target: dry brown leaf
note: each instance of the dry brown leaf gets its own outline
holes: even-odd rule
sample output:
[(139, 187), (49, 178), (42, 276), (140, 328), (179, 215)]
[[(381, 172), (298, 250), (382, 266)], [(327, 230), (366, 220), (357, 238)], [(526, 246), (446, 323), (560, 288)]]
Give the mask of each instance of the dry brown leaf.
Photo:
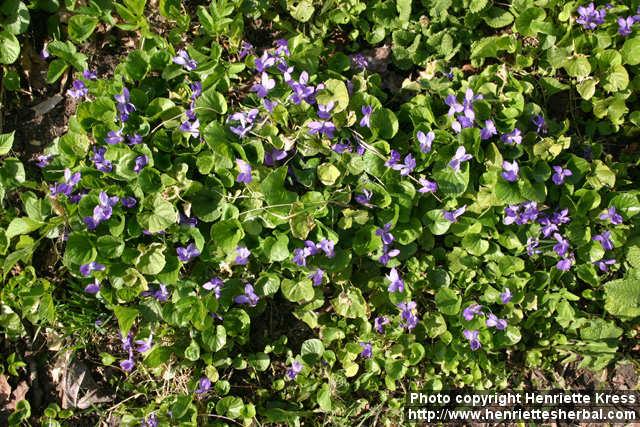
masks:
[(86, 364), (77, 360), (71, 360), (73, 355), (71, 351), (67, 351), (58, 357), (51, 371), (53, 381), (56, 385), (56, 389), (60, 397), (62, 409), (73, 408), (85, 409), (95, 404), (109, 402), (113, 400), (113, 396), (108, 396), (101, 393)]
[(29, 389), (27, 382), (23, 380), (16, 387), (11, 395), (11, 399), (9, 401), (5, 406), (5, 410), (14, 411), (18, 402), (24, 400)]
[(4, 402), (8, 401), (9, 397), (11, 394), (12, 389), (4, 375), (0, 374), (0, 403), (4, 403)]

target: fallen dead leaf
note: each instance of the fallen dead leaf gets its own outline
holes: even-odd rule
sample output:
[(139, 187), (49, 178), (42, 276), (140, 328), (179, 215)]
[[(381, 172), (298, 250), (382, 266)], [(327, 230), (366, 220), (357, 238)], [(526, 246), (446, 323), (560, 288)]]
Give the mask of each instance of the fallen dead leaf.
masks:
[(51, 372), (52, 378), (61, 401), (61, 406), (63, 409), (74, 408), (85, 409), (95, 404), (109, 402), (113, 400), (113, 396), (109, 396), (102, 393), (99, 389), (97, 384), (93, 378), (87, 365), (81, 361), (75, 360), (71, 360), (73, 355), (72, 351), (66, 351), (57, 358)]
[(14, 411), (18, 402), (24, 400), (29, 389), (27, 382), (23, 380), (16, 387), (11, 395), (11, 399), (9, 401), (5, 406), (5, 409), (9, 411)]
[(10, 395), (12, 390), (5, 376), (0, 374), (0, 403), (4, 403), (4, 402), (8, 401)]

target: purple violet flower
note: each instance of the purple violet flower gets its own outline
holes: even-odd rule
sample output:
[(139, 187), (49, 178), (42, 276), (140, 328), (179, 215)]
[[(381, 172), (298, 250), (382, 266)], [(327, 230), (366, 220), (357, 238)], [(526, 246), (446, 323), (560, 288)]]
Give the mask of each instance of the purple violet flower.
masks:
[(621, 36), (625, 37), (629, 36), (632, 32), (632, 27), (635, 22), (635, 21), (634, 17), (630, 16), (626, 18), (620, 17), (617, 19), (618, 27), (618, 32)]
[(399, 275), (396, 269), (392, 268), (388, 275), (384, 276), (390, 281), (388, 288), (388, 292), (404, 292), (404, 282)]
[(332, 150), (337, 153), (339, 154), (343, 154), (345, 152), (351, 152), (352, 148), (350, 144), (350, 141), (346, 140), (341, 140), (346, 142), (338, 142), (332, 145)]
[(362, 350), (360, 354), (361, 357), (366, 359), (372, 357), (372, 344), (368, 342), (359, 342), (359, 344), (362, 348)]
[(556, 239), (557, 243), (553, 246), (553, 250), (561, 257), (565, 255), (570, 248), (569, 241), (562, 236), (558, 233), (554, 233), (553, 237)]
[(84, 289), (85, 292), (91, 294), (97, 294), (100, 290), (100, 282), (96, 279), (94, 279), (94, 282), (87, 285)]
[(501, 302), (504, 304), (506, 304), (510, 302), (512, 298), (512, 294), (509, 288), (505, 288), (503, 292), (500, 295)]
[(605, 220), (609, 220), (611, 224), (617, 225), (622, 224), (623, 220), (622, 216), (616, 212), (616, 208), (615, 207), (611, 207), (609, 208), (608, 208), (607, 212), (600, 215), (598, 219)]
[(556, 268), (561, 271), (568, 271), (575, 262), (575, 258), (573, 253), (570, 253), (567, 257), (561, 260), (556, 264)]
[(240, 265), (246, 265), (248, 262), (249, 257), (251, 253), (250, 252), (247, 247), (238, 246), (236, 249), (236, 253), (235, 264)]
[(594, 30), (598, 25), (604, 24), (604, 19), (606, 15), (606, 9), (602, 8), (600, 9), (596, 9), (592, 1), (587, 7), (579, 6), (577, 10), (579, 15), (575, 22), (582, 25), (584, 29), (590, 30)]
[(112, 163), (104, 158), (106, 151), (106, 147), (93, 147), (94, 154), (92, 160), (97, 170), (107, 173), (112, 171)]
[(265, 154), (264, 163), (268, 166), (274, 166), (278, 161), (282, 160), (287, 157), (287, 152), (283, 150), (275, 149), (271, 150), (273, 151), (267, 152)]
[(265, 109), (266, 110), (270, 113), (272, 113), (275, 108), (279, 104), (278, 101), (272, 101), (266, 98), (265, 97), (262, 101)]
[(85, 69), (82, 74), (85, 79), (90, 80), (97, 80), (97, 74), (94, 72), (88, 69)]
[(370, 126), (370, 117), (373, 110), (373, 107), (370, 105), (366, 105), (361, 107), (361, 111), (363, 115), (363, 116), (359, 123), (360, 127), (365, 127), (369, 128)]
[(297, 376), (302, 370), (303, 366), (302, 365), (299, 361), (295, 360), (292, 363), (291, 367), (289, 367), (286, 371), (286, 377), (291, 380), (294, 380)]
[(482, 314), (482, 306), (478, 304), (474, 303), (473, 303), (463, 310), (463, 318), (468, 321), (470, 321), (474, 319), (475, 315)]
[(134, 173), (140, 173), (143, 168), (148, 164), (148, 158), (145, 154), (140, 156), (136, 157), (135, 162), (133, 169)]
[(120, 129), (116, 131), (108, 131), (107, 136), (104, 140), (107, 144), (114, 145), (124, 141), (124, 139), (122, 135), (122, 129)]
[(536, 127), (536, 131), (539, 135), (543, 135), (547, 133), (547, 126), (543, 116), (541, 115), (537, 115), (533, 117), (532, 122)]
[(416, 167), (416, 161), (412, 154), (407, 154), (404, 159), (404, 163), (400, 164), (396, 164), (392, 165), (392, 169), (400, 171), (400, 175), (403, 176), (409, 175)]
[(228, 121), (232, 121), (241, 122), (235, 126), (230, 126), (230, 130), (235, 134), (241, 138), (244, 138), (251, 130), (253, 128), (254, 122), (259, 113), (258, 109), (253, 108), (247, 112), (237, 112), (233, 114), (229, 117)]
[(142, 136), (136, 133), (135, 133), (132, 135), (127, 136), (127, 138), (129, 142), (127, 144), (130, 146), (136, 145), (142, 143), (143, 139)]
[(454, 114), (463, 112), (464, 108), (462, 104), (458, 103), (456, 96), (452, 94), (449, 94), (445, 99), (445, 104), (450, 107), (448, 112), (448, 116), (454, 116)]
[(64, 183), (57, 183), (50, 187), (50, 191), (52, 196), (54, 196), (61, 193), (70, 196), (74, 189), (74, 188), (80, 180), (81, 176), (80, 172), (76, 172), (72, 174), (71, 170), (69, 168), (65, 168), (64, 175)]
[(552, 181), (557, 185), (561, 185), (565, 183), (565, 178), (573, 175), (572, 171), (568, 169), (564, 169), (563, 167), (559, 166), (553, 166), (553, 169), (555, 172), (552, 177)]
[(613, 243), (610, 238), (611, 236), (611, 232), (607, 230), (598, 235), (596, 235), (591, 239), (594, 241), (598, 241), (601, 245), (604, 250), (612, 250), (614, 247)]
[(602, 259), (600, 260), (595, 262), (595, 263), (602, 272), (607, 272), (609, 271), (608, 266), (616, 263), (616, 259)]
[(383, 244), (382, 254), (379, 259), (379, 261), (382, 265), (386, 266), (391, 259), (392, 258), (397, 256), (401, 252), (397, 249), (393, 249), (389, 250), (391, 246)]
[(435, 181), (431, 181), (423, 178), (419, 178), (419, 182), (422, 186), (418, 191), (418, 192), (423, 193), (432, 193), (436, 191), (437, 191), (438, 187), (437, 183)]
[(242, 40), (241, 44), (240, 49), (238, 53), (238, 58), (241, 60), (253, 52), (253, 45), (250, 43)]
[(150, 334), (147, 339), (140, 340), (136, 340), (135, 342), (136, 346), (136, 351), (139, 353), (144, 353), (152, 348), (152, 339), (153, 335), (151, 334)]
[(239, 174), (237, 175), (236, 182), (243, 183), (247, 184), (252, 182), (252, 174), (251, 176), (252, 169), (250, 165), (245, 161), (240, 159), (236, 159), (236, 163), (239, 170)]
[(529, 256), (533, 256), (542, 252), (540, 251), (542, 250), (536, 249), (539, 245), (539, 240), (531, 237), (529, 237), (527, 241), (526, 250), (527, 248), (527, 253)]
[(366, 189), (363, 189), (361, 194), (357, 194), (355, 197), (355, 201), (360, 204), (367, 207), (371, 207), (372, 206), (370, 202), (373, 194), (373, 192), (365, 188)]
[(335, 105), (335, 101), (331, 101), (325, 105), (319, 104), (317, 105), (318, 109), (318, 110), (317, 114), (319, 118), (324, 119), (330, 119), (331, 117), (331, 111), (334, 107)]
[(518, 180), (519, 168), (518, 162), (514, 160), (513, 162), (503, 161), (502, 165), (503, 171), (501, 175), (506, 181), (510, 182), (514, 182)]
[(289, 56), (290, 54), (289, 48), (288, 45), (288, 40), (284, 39), (278, 39), (273, 43), (276, 45), (276, 49), (275, 53), (280, 56)]
[(330, 139), (333, 139), (336, 128), (332, 121), (320, 120), (318, 121), (312, 121), (308, 123), (308, 134), (312, 135), (319, 134), (323, 135)]
[(477, 330), (464, 330), (463, 333), (464, 337), (469, 341), (471, 350), (475, 351), (481, 348), (481, 344), (478, 337), (479, 337), (479, 331)]
[(397, 151), (393, 149), (392, 149), (390, 153), (390, 158), (385, 162), (385, 166), (390, 167), (392, 167), (398, 163), (401, 159), (401, 154)]
[(507, 325), (507, 324), (506, 320), (497, 318), (496, 314), (491, 313), (487, 316), (486, 323), (487, 327), (494, 327), (498, 330), (502, 330), (506, 329)]
[(47, 155), (41, 154), (36, 156), (36, 166), (43, 168), (47, 166), (53, 158), (55, 156), (51, 155)]
[(126, 208), (132, 208), (136, 206), (137, 202), (137, 201), (134, 197), (128, 196), (126, 196), (121, 199), (121, 201), (122, 205)]
[(367, 69), (369, 65), (367, 60), (365, 56), (361, 53), (358, 53), (351, 55), (351, 59), (352, 67), (355, 69), (359, 70), (363, 70)]
[(120, 115), (120, 119), (122, 122), (126, 122), (130, 114), (137, 110), (135, 107), (130, 101), (130, 94), (128, 89), (124, 86), (122, 94), (114, 95), (114, 100), (115, 98), (117, 104), (116, 107)]
[(185, 247), (177, 247), (176, 249), (177, 255), (179, 260), (183, 262), (188, 262), (200, 255), (200, 251), (199, 251), (194, 243), (190, 243)]
[(462, 215), (466, 210), (466, 205), (464, 205), (460, 208), (456, 209), (452, 211), (449, 211), (443, 210), (443, 218), (453, 223), (457, 221), (458, 217)]
[(104, 271), (106, 268), (106, 266), (97, 262), (94, 262), (96, 261), (81, 265), (79, 269), (80, 272), (84, 277), (88, 277), (93, 271)]
[(129, 357), (126, 359), (121, 361), (119, 365), (126, 372), (131, 372), (135, 366), (135, 362), (133, 359), (133, 352), (130, 348), (129, 353)]
[(254, 84), (251, 90), (256, 93), (258, 97), (264, 98), (269, 94), (270, 90), (274, 88), (276, 84), (275, 80), (270, 78), (266, 72), (262, 72), (260, 83)]
[(221, 295), (222, 285), (223, 287), (223, 282), (220, 278), (216, 277), (212, 278), (208, 282), (204, 283), (202, 287), (206, 290), (215, 292), (214, 293), (215, 299), (219, 299)]
[(247, 283), (246, 285), (245, 283), (244, 294), (235, 297), (234, 300), (237, 304), (248, 305), (251, 307), (255, 307), (259, 301), (259, 297), (255, 294), (254, 289), (252, 285)]
[(401, 323), (401, 327), (411, 330), (417, 326), (418, 320), (416, 313), (416, 309), (417, 305), (414, 301), (410, 301), (405, 303), (398, 303), (397, 306), (401, 311), (401, 317), (406, 323)]
[(460, 168), (462, 162), (467, 161), (473, 158), (473, 156), (466, 153), (466, 150), (464, 146), (459, 146), (456, 151), (456, 152), (448, 164), (454, 171), (459, 172)]
[(179, 128), (180, 130), (181, 131), (186, 133), (190, 136), (194, 138), (198, 138), (200, 134), (199, 130), (200, 124), (199, 120), (197, 119), (196, 119), (192, 122), (188, 120), (184, 121)]
[(375, 233), (376, 235), (381, 237), (383, 244), (389, 245), (393, 242), (395, 238), (391, 232), (390, 232), (392, 225), (391, 223), (387, 223), (382, 227), (384, 228), (378, 228)]
[(485, 122), (485, 126), (480, 130), (481, 140), (487, 140), (496, 135), (497, 135), (497, 130), (493, 121), (491, 120), (486, 120)]
[(76, 99), (82, 99), (88, 96), (88, 89), (85, 85), (83, 81), (79, 80), (74, 80), (72, 84), (72, 88), (71, 88), (66, 92), (71, 98)]
[(206, 393), (210, 390), (211, 386), (212, 385), (210, 379), (205, 376), (204, 376), (199, 379), (197, 390), (196, 388), (195, 393), (201, 395)]
[(272, 56), (265, 50), (261, 57), (255, 59), (254, 64), (255, 68), (258, 73), (261, 73), (268, 69), (276, 64), (276, 57)]
[(416, 135), (420, 145), (420, 151), (425, 154), (430, 152), (432, 148), (432, 144), (435, 138), (435, 134), (433, 131), (429, 131), (426, 135), (423, 131), (418, 131)]
[(516, 128), (513, 131), (502, 135), (501, 139), (505, 144), (512, 145), (518, 145), (522, 143), (522, 137), (520, 129)]
[(335, 255), (334, 249), (335, 243), (331, 240), (327, 239), (323, 239), (317, 244), (317, 248), (323, 251), (328, 258), (333, 258)]
[(384, 326), (390, 323), (390, 320), (385, 316), (379, 316), (374, 319), (374, 328), (377, 332), (381, 334), (384, 333)]
[(308, 278), (312, 278), (313, 286), (318, 286), (322, 285), (323, 280), (324, 276), (324, 270), (317, 268), (316, 270), (308, 275)]
[(198, 65), (196, 61), (191, 58), (185, 49), (181, 49), (177, 52), (177, 56), (172, 59), (174, 63), (180, 65), (188, 71), (192, 71), (196, 69)]

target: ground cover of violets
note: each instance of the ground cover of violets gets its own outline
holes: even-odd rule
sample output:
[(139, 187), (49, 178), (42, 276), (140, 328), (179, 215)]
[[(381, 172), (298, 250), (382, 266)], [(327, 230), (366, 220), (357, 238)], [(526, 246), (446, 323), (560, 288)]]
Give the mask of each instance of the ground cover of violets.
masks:
[[(273, 2), (218, 0), (203, 6), (165, 1), (158, 6), (132, 1), (69, 8), (68, 40), (58, 33), (41, 48), (50, 85), (68, 76), (60, 88), (74, 107), (64, 135), (47, 142), (42, 151), (27, 157), (15, 132), (0, 134), (0, 195), (3, 205), (0, 227), (0, 332), (4, 344), (0, 370), (11, 388), (26, 374), (34, 352), (54, 359), (70, 349), (96, 382), (88, 405), (59, 403), (54, 392), (42, 409), (34, 406), (31, 391), (12, 410), (7, 422), (61, 425), (112, 423), (116, 425), (314, 425), (401, 424), (403, 403), (409, 390), (536, 388), (531, 374), (551, 376), (568, 368), (604, 375), (622, 364), (637, 366), (637, 336), (640, 311), (640, 264), (638, 140), (640, 133), (640, 10), (638, 2), (601, 3), (464, 0), (415, 1)], [(112, 71), (104, 73), (80, 51), (99, 23), (141, 36)], [(8, 40), (0, 54), (7, 78), (19, 73), (9, 55), (15, 32), (6, 24), (0, 35)], [(257, 38), (255, 22), (274, 22)], [(160, 19), (166, 31), (155, 32), (150, 16)]]

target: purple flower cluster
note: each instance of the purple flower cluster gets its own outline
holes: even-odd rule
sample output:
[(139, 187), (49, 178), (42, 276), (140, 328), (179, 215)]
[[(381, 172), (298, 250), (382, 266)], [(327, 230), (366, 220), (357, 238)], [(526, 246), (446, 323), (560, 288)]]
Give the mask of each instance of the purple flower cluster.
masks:
[(519, 170), (519, 166), (516, 160), (512, 161), (514, 162), (503, 161), (502, 167), (504, 171), (500, 174), (506, 181), (510, 182), (514, 182), (518, 180)]
[(318, 254), (322, 251), (329, 258), (333, 258), (335, 255), (334, 246), (335, 244), (332, 240), (324, 239), (317, 243), (317, 244), (310, 240), (306, 240), (304, 248), (295, 248), (293, 254), (293, 262), (300, 266), (306, 266), (307, 258)]
[(87, 277), (94, 271), (104, 271), (106, 268), (106, 266), (97, 262), (94, 261), (89, 263), (81, 265), (79, 269), (80, 273), (85, 277)]
[(73, 191), (75, 186), (77, 185), (81, 178), (80, 172), (72, 173), (70, 169), (66, 168), (64, 172), (64, 183), (57, 183), (50, 187), (50, 192), (52, 196), (59, 194), (64, 194), (69, 197)]
[(228, 120), (230, 121), (239, 122), (239, 124), (230, 127), (231, 132), (232, 132), (241, 138), (244, 138), (252, 129), (254, 125), (255, 119), (257, 118), (259, 111), (255, 108), (245, 112), (237, 112), (231, 115)]
[(141, 293), (141, 296), (146, 297), (152, 297), (160, 302), (165, 302), (169, 299), (170, 294), (165, 284), (160, 283), (157, 289), (153, 287), (148, 290)]
[(106, 147), (94, 147), (93, 149), (94, 153), (92, 159), (97, 170), (107, 173), (112, 171), (112, 163), (108, 160), (106, 160), (104, 156), (106, 152)]
[(94, 208), (93, 212), (93, 216), (84, 217), (83, 220), (89, 230), (93, 230), (97, 228), (100, 223), (109, 219), (112, 215), (112, 208), (119, 202), (119, 197), (115, 196), (110, 197), (105, 191), (101, 191), (99, 195), (99, 203)]
[(116, 107), (119, 114), (119, 118), (122, 123), (126, 122), (131, 114), (136, 110), (135, 106), (130, 102), (130, 93), (128, 89), (124, 86), (122, 93), (114, 96), (114, 98), (116, 101)]
[(196, 70), (198, 63), (189, 56), (188, 52), (183, 49), (181, 49), (177, 52), (177, 56), (172, 59), (175, 64), (181, 65), (184, 69), (188, 71)]
[(596, 9), (593, 2), (586, 6), (579, 6), (577, 10), (579, 15), (575, 22), (582, 25), (584, 29), (593, 30), (599, 25), (603, 24), (606, 14), (606, 9), (602, 8)]
[(247, 247), (239, 246), (236, 249), (236, 253), (235, 264), (240, 265), (246, 265), (248, 262), (249, 257), (251, 253), (250, 252)]
[(509, 225), (515, 223), (518, 225), (522, 225), (534, 222), (538, 218), (539, 212), (537, 204), (535, 201), (529, 201), (516, 205), (510, 205), (504, 208), (505, 214), (503, 220), (504, 225)]
[(242, 183), (249, 184), (252, 180), (252, 169), (250, 165), (245, 161), (240, 159), (236, 159), (236, 164), (238, 168), (239, 172), (236, 179), (237, 182)]
[(410, 331), (416, 327), (418, 322), (418, 319), (416, 311), (417, 305), (413, 300), (408, 302), (403, 302), (396, 305), (401, 311), (401, 317), (403, 321), (400, 326)]
[(259, 298), (257, 294), (255, 294), (253, 286), (250, 283), (245, 284), (244, 293), (235, 297), (234, 300), (237, 304), (246, 305), (251, 307), (255, 307), (259, 301)]
[(303, 366), (299, 361), (295, 360), (294, 360), (291, 365), (286, 371), (286, 377), (291, 380), (294, 380), (297, 376), (302, 370)]
[[(506, 320), (498, 318), (494, 313), (484, 313), (482, 310), (482, 306), (476, 303), (472, 303), (463, 310), (462, 317), (467, 321), (472, 321), (477, 316), (484, 316), (486, 326), (490, 328), (496, 328), (496, 330), (505, 330), (508, 325)], [(470, 344), (471, 350), (476, 351), (482, 346), (479, 340), (479, 330), (464, 330), (463, 334)], [(506, 304), (510, 302), (512, 298), (512, 295), (508, 287), (500, 295), (500, 297), (502, 304)]]
[(466, 209), (466, 205), (464, 205), (460, 208), (456, 209), (452, 211), (443, 210), (443, 218), (453, 223), (457, 222), (458, 218), (459, 217), (465, 213)]
[(216, 277), (215, 277), (206, 282), (202, 287), (206, 290), (215, 292), (214, 293), (215, 299), (219, 299), (221, 295), (222, 287), (224, 283), (223, 282), (220, 278)]
[(188, 262), (200, 255), (200, 251), (199, 251), (194, 243), (190, 243), (185, 247), (177, 247), (176, 251), (179, 260), (183, 262)]
[(473, 109), (473, 103), (484, 98), (481, 94), (475, 95), (472, 89), (468, 88), (466, 91), (462, 104), (459, 103), (456, 96), (452, 94), (448, 95), (445, 100), (445, 104), (449, 106), (448, 116), (452, 117), (456, 115), (451, 124), (452, 129), (456, 132), (459, 133), (465, 128), (473, 127), (475, 119), (475, 113)]
[(76, 99), (83, 99), (87, 97), (89, 92), (84, 82), (80, 80), (74, 80), (70, 89), (68, 89), (67, 93), (71, 98)]
[(361, 357), (366, 359), (371, 358), (373, 353), (372, 350), (372, 344), (369, 342), (362, 342), (363, 341), (359, 342), (360, 347), (361, 345), (362, 350), (360, 354)]
[[(391, 258), (395, 257), (401, 252), (397, 249), (391, 249), (391, 245), (395, 239), (393, 235), (390, 230), (392, 226), (392, 223), (387, 223), (382, 228), (378, 228), (375, 233), (381, 238), (383, 245), (382, 251), (382, 255), (380, 256), (379, 261), (382, 265), (386, 266)], [(393, 269), (391, 274), (397, 276), (397, 273), (394, 273), (395, 269)], [(392, 283), (391, 287), (397, 288), (397, 286)], [(402, 289), (399, 290), (401, 293), (404, 286), (400, 286)]]

